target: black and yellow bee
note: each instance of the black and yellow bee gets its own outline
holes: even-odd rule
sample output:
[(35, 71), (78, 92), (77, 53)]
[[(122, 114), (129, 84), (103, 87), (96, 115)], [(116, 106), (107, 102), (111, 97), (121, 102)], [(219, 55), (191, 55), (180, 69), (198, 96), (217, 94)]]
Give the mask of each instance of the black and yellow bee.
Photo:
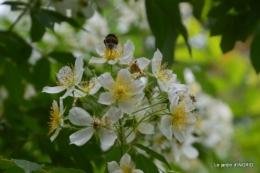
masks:
[(108, 34), (104, 40), (104, 42), (105, 46), (109, 49), (113, 49), (114, 48), (118, 45), (118, 41), (117, 37), (113, 34)]

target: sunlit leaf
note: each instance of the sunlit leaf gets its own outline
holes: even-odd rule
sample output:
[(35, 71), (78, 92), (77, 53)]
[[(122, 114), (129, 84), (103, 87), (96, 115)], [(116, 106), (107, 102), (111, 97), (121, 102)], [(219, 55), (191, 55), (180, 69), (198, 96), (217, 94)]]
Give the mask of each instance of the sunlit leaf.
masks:
[(31, 173), (29, 172), (40, 170), (44, 165), (45, 164), (41, 164), (41, 165), (36, 163), (24, 160), (22, 160), (12, 159), (17, 166), (21, 168), (26, 172), (24, 173)]

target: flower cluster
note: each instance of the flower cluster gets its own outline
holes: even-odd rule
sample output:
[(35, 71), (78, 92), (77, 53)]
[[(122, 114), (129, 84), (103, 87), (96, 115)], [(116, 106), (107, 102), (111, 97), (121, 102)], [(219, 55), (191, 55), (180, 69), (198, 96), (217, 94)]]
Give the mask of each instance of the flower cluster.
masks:
[[(88, 81), (81, 81), (84, 74), (84, 65), (82, 57), (78, 57), (75, 61), (75, 65), (70, 67), (66, 66), (60, 69), (56, 76), (58, 86), (50, 87), (44, 87), (42, 91), (50, 94), (62, 92), (66, 90), (65, 94), (60, 98), (60, 109), (54, 100), (51, 113), (50, 132), (56, 131), (51, 138), (51, 142), (55, 139), (62, 128), (68, 128), (72, 127), (77, 130), (69, 136), (70, 144), (81, 146), (90, 140), (93, 134), (97, 135), (102, 146), (124, 145), (133, 142), (140, 133), (146, 135), (151, 135), (158, 131), (169, 140), (177, 140), (181, 143), (184, 142), (189, 130), (197, 121), (194, 104), (195, 100), (194, 96), (188, 92), (188, 87), (177, 80), (177, 75), (172, 72), (162, 61), (163, 56), (158, 49), (150, 60), (144, 57), (138, 58), (133, 57), (135, 47), (129, 39), (124, 45), (120, 44), (114, 34), (109, 34), (104, 41), (105, 44), (96, 45), (96, 51), (100, 57), (92, 57), (89, 62), (103, 64), (107, 67), (102, 74), (90, 76), (85, 77), (91, 79)], [(109, 172), (130, 172), (143, 172), (130, 166), (130, 156), (125, 152), (119, 166), (114, 162), (108, 162), (108, 168)], [(90, 108), (91, 112), (79, 107), (73, 106), (69, 111), (68, 116), (64, 116), (63, 100), (69, 97), (73, 97), (81, 101)], [(152, 73), (147, 71), (149, 64), (151, 64)]]

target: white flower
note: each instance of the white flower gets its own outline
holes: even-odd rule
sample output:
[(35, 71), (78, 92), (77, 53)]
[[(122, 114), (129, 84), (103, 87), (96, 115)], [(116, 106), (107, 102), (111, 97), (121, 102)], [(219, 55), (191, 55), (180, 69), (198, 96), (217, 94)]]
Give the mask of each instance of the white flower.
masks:
[(149, 59), (143, 57), (136, 59), (132, 59), (130, 63), (129, 68), (130, 72), (131, 72), (134, 79), (138, 76), (140, 75), (140, 77), (146, 77), (147, 75), (143, 70), (148, 66), (151, 61)]
[(74, 93), (74, 97), (83, 97), (87, 95), (88, 94), (92, 95), (96, 93), (100, 88), (101, 86), (99, 82), (98, 83), (98, 78), (96, 77), (92, 77), (90, 81), (85, 81), (80, 83), (78, 86), (81, 90), (75, 89)]
[(116, 163), (118, 162), (112, 161), (113, 162), (108, 162), (108, 169), (109, 173), (142, 173), (144, 172), (138, 169), (135, 169), (134, 165), (131, 163), (131, 159), (130, 155), (127, 154), (127, 153), (123, 155), (120, 161), (120, 166)]
[(100, 76), (100, 82), (103, 87), (109, 91), (110, 92), (105, 92), (100, 95), (98, 102), (105, 105), (110, 105), (116, 102), (121, 110), (126, 113), (131, 114), (135, 108), (135, 104), (141, 100), (144, 96), (143, 90), (144, 86), (143, 82), (139, 80), (132, 80), (131, 75), (129, 71), (125, 69), (121, 69), (118, 73), (116, 81), (114, 81), (114, 80), (110, 74), (111, 73), (106, 73)]
[(68, 117), (72, 124), (80, 126), (85, 126), (87, 127), (74, 133), (70, 135), (70, 144), (74, 144), (78, 146), (82, 146), (83, 145), (91, 138), (95, 131), (99, 134), (99, 138), (102, 145), (111, 146), (113, 145), (115, 140), (117, 137), (114, 131), (113, 126), (119, 119), (123, 115), (122, 111), (115, 107), (111, 107), (107, 112), (102, 118), (102, 119), (98, 117), (91, 117), (90, 114), (81, 108), (77, 107), (75, 107), (70, 110), (69, 115)]
[(72, 67), (66, 66), (60, 69), (59, 73), (56, 75), (57, 81), (58, 86), (54, 87), (44, 87), (42, 92), (51, 93), (51, 94), (56, 93), (58, 93), (63, 91), (66, 89), (67, 89), (66, 93), (61, 97), (64, 98), (68, 96), (68, 95), (72, 95), (72, 93), (77, 85), (80, 83), (83, 73), (83, 61), (82, 57), (78, 57), (75, 62), (75, 67)]
[(161, 52), (157, 49), (157, 50), (154, 54), (153, 58), (152, 59), (152, 71), (153, 75), (157, 78), (157, 81), (161, 90), (164, 91), (168, 92), (169, 91), (176, 85), (180, 85), (179, 84), (177, 81), (177, 75), (172, 73), (172, 70), (168, 69), (166, 69), (166, 64), (161, 65), (162, 61), (162, 56)]
[(111, 49), (105, 46), (105, 44), (100, 44), (96, 46), (96, 50), (97, 52), (102, 58), (91, 57), (90, 62), (95, 63), (105, 63), (107, 62), (112, 65), (117, 63), (118, 61), (120, 65), (121, 64), (129, 64), (133, 56), (134, 47), (133, 43), (129, 40), (124, 44), (123, 48), (122, 46), (119, 42), (118, 45)]
[(63, 115), (65, 110), (64, 109), (63, 104), (63, 100), (64, 99), (60, 98), (60, 107), (58, 107), (58, 105), (56, 101), (54, 99), (53, 101), (51, 109), (53, 109), (50, 112), (50, 120), (52, 120), (48, 123), (49, 125), (49, 132), (48, 134), (52, 133), (55, 129), (55, 133), (51, 136), (50, 140), (52, 141), (58, 136), (59, 132), (64, 124)]
[(159, 127), (162, 133), (170, 140), (172, 140), (172, 132), (176, 138), (181, 142), (185, 141), (184, 140), (184, 133), (188, 127), (194, 124), (197, 120), (197, 118), (194, 112), (195, 107), (193, 106), (193, 102), (194, 102), (188, 94), (178, 96), (173, 99), (170, 106), (170, 115), (164, 115), (161, 120)]
[(133, 141), (135, 139), (136, 135), (135, 133), (138, 131), (143, 134), (154, 134), (154, 125), (150, 124), (152, 123), (147, 122), (149, 117), (145, 116), (147, 115), (147, 110), (142, 110), (138, 112), (133, 116), (133, 117), (137, 124), (138, 124), (136, 128), (136, 129), (131, 128), (133, 127), (129, 127), (125, 132), (126, 139), (127, 143), (129, 143)]

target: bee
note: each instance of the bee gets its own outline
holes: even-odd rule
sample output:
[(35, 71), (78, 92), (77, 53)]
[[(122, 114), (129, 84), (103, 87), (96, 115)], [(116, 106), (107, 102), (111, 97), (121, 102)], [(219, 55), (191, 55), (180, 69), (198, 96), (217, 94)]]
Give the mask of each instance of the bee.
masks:
[(117, 37), (113, 34), (108, 34), (104, 40), (104, 43), (107, 48), (111, 50), (117, 46), (118, 45), (118, 41)]

